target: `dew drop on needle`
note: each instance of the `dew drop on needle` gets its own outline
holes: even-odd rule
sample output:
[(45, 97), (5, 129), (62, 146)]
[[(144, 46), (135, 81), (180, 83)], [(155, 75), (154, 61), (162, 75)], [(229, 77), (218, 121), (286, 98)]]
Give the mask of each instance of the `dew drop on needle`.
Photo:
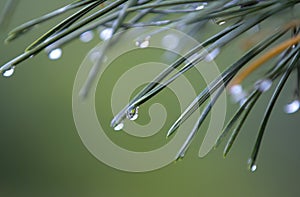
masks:
[(138, 117), (138, 111), (139, 107), (134, 107), (136, 108), (132, 108), (127, 111), (126, 115), (129, 120), (136, 120)]
[(152, 37), (148, 36), (144, 38), (145, 39), (141, 41), (137, 41), (135, 42), (136, 46), (138, 46), (140, 48), (147, 48), (148, 47), (150, 43), (150, 38)]
[(239, 85), (235, 85), (230, 88), (230, 90), (229, 90), (232, 97), (233, 102), (238, 103), (238, 102), (242, 103), (245, 98), (246, 98), (247, 94), (243, 89), (241, 85), (237, 84)]
[(85, 32), (80, 35), (80, 39), (81, 41), (86, 43), (91, 41), (94, 37), (94, 35), (93, 31), (87, 31)]
[(284, 111), (285, 113), (290, 114), (294, 113), (298, 111), (300, 107), (300, 102), (299, 100), (295, 100), (290, 103), (286, 105), (285, 104)]
[(271, 88), (272, 84), (272, 80), (268, 79), (262, 79), (264, 80), (259, 80), (258, 83), (257, 81), (255, 85), (257, 89), (261, 92), (265, 92), (269, 90)]
[(2, 75), (5, 77), (10, 77), (14, 74), (15, 68), (15, 66), (14, 66), (9, 69), (5, 71), (4, 71)]
[(62, 49), (58, 48), (51, 50), (48, 54), (49, 59), (54, 60), (55, 60), (59, 59), (62, 55)]
[(115, 131), (119, 131), (123, 129), (124, 125), (124, 123), (121, 123), (117, 124), (114, 128)]
[(255, 172), (257, 170), (257, 166), (255, 164), (251, 166), (250, 170), (251, 172)]
[(102, 30), (100, 34), (100, 38), (103, 40), (107, 40), (111, 38), (113, 33), (113, 29), (111, 28), (107, 28), (103, 30)]

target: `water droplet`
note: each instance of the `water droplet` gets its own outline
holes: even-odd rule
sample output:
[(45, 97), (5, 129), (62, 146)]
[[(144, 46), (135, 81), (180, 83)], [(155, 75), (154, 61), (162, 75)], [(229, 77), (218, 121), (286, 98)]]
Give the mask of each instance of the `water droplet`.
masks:
[(132, 121), (137, 119), (138, 117), (138, 113), (135, 113), (137, 114), (133, 114), (135, 115), (131, 117), (133, 118), (130, 118), (131, 121), (132, 119)]
[(236, 95), (234, 94), (239, 94), (244, 91), (243, 90), (243, 89), (241, 85), (235, 85), (231, 87), (230, 90), (230, 94)]
[(240, 104), (241, 104), (243, 100), (244, 100), (247, 95), (247, 93), (243, 90), (242, 86), (238, 84), (239, 85), (235, 85), (231, 87), (229, 91), (232, 96), (232, 100), (235, 102), (240, 102)]
[(272, 80), (268, 79), (262, 79), (264, 80), (260, 80), (255, 83), (255, 87), (261, 92), (265, 92), (269, 90), (271, 88), (272, 84)]
[(252, 172), (255, 172), (257, 169), (257, 165), (253, 164), (250, 168), (251, 173)]
[(205, 58), (205, 61), (209, 62), (213, 61), (220, 52), (220, 50), (221, 49), (217, 48), (215, 49), (208, 54)]
[(100, 38), (103, 40), (107, 40), (111, 38), (112, 37), (113, 29), (111, 28), (107, 28), (103, 30), (102, 30), (100, 34)]
[(159, 26), (160, 25), (166, 25), (170, 23), (172, 21), (168, 20), (161, 20), (159, 21), (155, 21), (155, 24)]
[(151, 37), (149, 36), (148, 36), (143, 39), (145, 40), (140, 41), (136, 41), (135, 45), (136, 43), (136, 47), (137, 46), (141, 48), (147, 48), (149, 46), (150, 42), (151, 41), (149, 41)]
[(217, 22), (218, 25), (222, 25), (226, 23), (226, 21), (221, 21)]
[(9, 69), (5, 71), (4, 71), (2, 75), (5, 77), (10, 77), (14, 74), (15, 68), (15, 66), (14, 66)]
[(288, 114), (290, 114), (294, 113), (298, 111), (300, 107), (300, 102), (299, 100), (295, 100), (285, 106), (284, 108), (284, 112)]
[(176, 35), (172, 34), (167, 34), (169, 35), (164, 36), (162, 40), (162, 45), (166, 48), (172, 50), (177, 48), (179, 44), (179, 39)]
[(204, 8), (206, 6), (202, 5), (200, 5), (196, 7), (195, 10), (200, 10)]
[(122, 130), (124, 126), (124, 123), (120, 122), (122, 123), (120, 123), (114, 127), (114, 130), (117, 131)]
[(49, 59), (54, 60), (55, 60), (59, 59), (62, 55), (62, 49), (58, 48), (51, 50), (48, 54)]
[(127, 111), (126, 115), (129, 120), (136, 120), (138, 117), (138, 111), (139, 107), (134, 107), (136, 108), (132, 108)]
[(81, 41), (86, 43), (91, 41), (94, 37), (94, 35), (93, 31), (87, 31), (85, 32), (80, 35), (80, 39)]
[(201, 4), (196, 7), (195, 10), (200, 10), (204, 9), (207, 4), (206, 2), (205, 2)]

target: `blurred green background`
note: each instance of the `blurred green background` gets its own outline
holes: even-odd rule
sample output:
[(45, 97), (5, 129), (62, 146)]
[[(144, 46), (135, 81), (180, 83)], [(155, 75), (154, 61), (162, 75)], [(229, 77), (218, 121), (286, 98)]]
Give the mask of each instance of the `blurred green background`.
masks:
[[(268, 126), (261, 151), (259, 155), (257, 172), (251, 174), (247, 169), (247, 160), (253, 145), (261, 115), (268, 98), (262, 99), (248, 120), (232, 151), (225, 160), (222, 156), (222, 147), (213, 151), (204, 158), (198, 158), (198, 150), (204, 135), (202, 132), (193, 142), (187, 155), (182, 161), (171, 164), (161, 169), (150, 172), (140, 173), (132, 173), (120, 171), (105, 165), (93, 157), (83, 145), (76, 130), (72, 113), (72, 90), (77, 70), (89, 50), (99, 42), (98, 38), (89, 43), (83, 43), (76, 41), (63, 48), (63, 55), (61, 59), (54, 61), (48, 59), (47, 54), (43, 53), (19, 65), (14, 75), (10, 78), (0, 78), (0, 88), (1, 92), (0, 101), (0, 196), (128, 196), (229, 196), (233, 197), (244, 196), (299, 196), (300, 192), (299, 184), (300, 176), (299, 125), (299, 113), (291, 115), (284, 114), (282, 108), (289, 101), (294, 81), (290, 79), (277, 104)], [(43, 14), (71, 1), (42, 1), (26, 0), (20, 2), (7, 28), (1, 29), (0, 38), (3, 42), (8, 31), (20, 24)], [(57, 21), (55, 20), (40, 26), (31, 33), (7, 45), (0, 44), (0, 63), (3, 64), (22, 52), (26, 45)], [(242, 54), (238, 42), (231, 50), (227, 50), (218, 57), (217, 62), (223, 68), (234, 60), (233, 51), (235, 55)], [(118, 135), (112, 134), (111, 138), (124, 145), (131, 142), (127, 135), (125, 143), (121, 141), (124, 134)], [(154, 146), (164, 144), (165, 140), (162, 133), (155, 137), (158, 141)], [(3, 8), (5, 1), (0, 1), (0, 8)], [(228, 111), (229, 115), (233, 113), (233, 106)]]

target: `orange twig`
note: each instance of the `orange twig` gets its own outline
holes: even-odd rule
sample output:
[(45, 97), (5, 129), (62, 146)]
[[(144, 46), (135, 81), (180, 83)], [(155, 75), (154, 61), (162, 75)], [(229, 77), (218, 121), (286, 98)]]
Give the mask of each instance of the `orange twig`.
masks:
[(261, 66), (261, 65), (267, 61), (280, 53), (286, 49), (300, 42), (300, 35), (297, 35), (297, 36), (290, 38), (292, 39), (287, 40), (271, 49), (263, 55), (257, 59), (251, 64), (235, 76), (232, 80), (229, 85), (229, 88), (235, 85), (236, 85), (240, 84), (243, 80), (255, 70)]

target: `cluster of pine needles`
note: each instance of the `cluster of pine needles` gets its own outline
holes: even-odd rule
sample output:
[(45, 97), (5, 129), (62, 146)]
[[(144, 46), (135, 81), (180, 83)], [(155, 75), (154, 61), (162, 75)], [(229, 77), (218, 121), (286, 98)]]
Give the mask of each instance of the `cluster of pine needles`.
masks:
[[(70, 42), (86, 32), (95, 30), (100, 27), (109, 28), (110, 35), (107, 40), (104, 50), (116, 43), (110, 41), (114, 34), (133, 27), (159, 26), (162, 30), (171, 28), (180, 30), (192, 36), (205, 30), (205, 25), (211, 21), (221, 24), (226, 23), (221, 30), (204, 41), (171, 64), (133, 98), (112, 120), (111, 126), (115, 128), (126, 118), (130, 119), (136, 115), (139, 106), (148, 101), (184, 73), (192, 68), (209, 54), (217, 49), (222, 52), (223, 48), (253, 27), (262, 28), (260, 24), (283, 13), (297, 12), (299, 0), (209, 0), (205, 1), (161, 0), (79, 0), (58, 9), (26, 23), (12, 30), (5, 41), (10, 42), (28, 32), (37, 25), (71, 11), (71, 14), (29, 45), (22, 54), (3, 65), (0, 69), (0, 73), (7, 76), (7, 72), (12, 72), (20, 63), (45, 50), (53, 50)], [(219, 145), (229, 132), (232, 131), (224, 150), (224, 157), (228, 154), (243, 125), (254, 106), (262, 95), (275, 83), (276, 84), (271, 97), (263, 115), (253, 150), (249, 160), (249, 170), (255, 171), (257, 157), (268, 122), (279, 95), (292, 72), (296, 72), (296, 84), (292, 102), (286, 106), (285, 111), (289, 113), (295, 113), (300, 107), (300, 64), (299, 60), (300, 54), (300, 19), (292, 15), (282, 26), (274, 28), (271, 34), (267, 35), (235, 61), (232, 65), (228, 65), (226, 69), (201, 92), (173, 124), (167, 134), (169, 136), (202, 105), (206, 104), (193, 129), (180, 150), (176, 159), (182, 158), (190, 143), (222, 92), (228, 90), (234, 100), (239, 104), (239, 108), (224, 128), (215, 146)], [(89, 92), (91, 85), (100, 69), (103, 58), (102, 54), (91, 70), (82, 89), (81, 96), (85, 97)], [(254, 71), (272, 59), (270, 69), (260, 75), (255, 83), (241, 86), (245, 79)], [(9, 0), (0, 19), (1, 23), (8, 20), (10, 11), (17, 4), (18, 0)], [(191, 56), (196, 57), (191, 61), (187, 61)], [(170, 75), (175, 68), (177, 73)]]

